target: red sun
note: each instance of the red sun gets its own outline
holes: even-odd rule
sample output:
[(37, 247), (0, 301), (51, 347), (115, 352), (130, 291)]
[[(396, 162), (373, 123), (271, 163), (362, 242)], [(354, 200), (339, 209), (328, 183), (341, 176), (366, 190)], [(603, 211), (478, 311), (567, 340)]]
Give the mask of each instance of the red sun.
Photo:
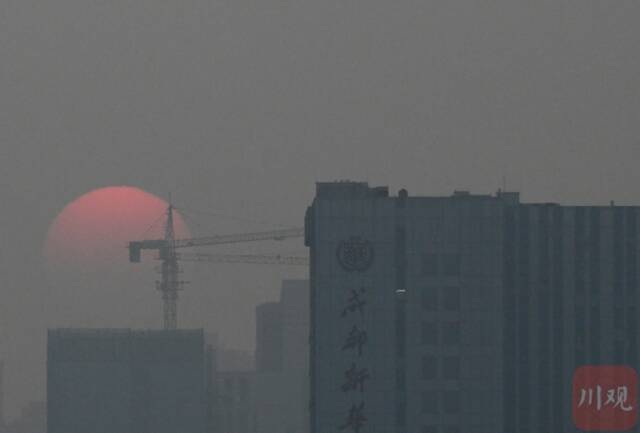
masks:
[[(97, 189), (81, 196), (66, 206), (51, 224), (44, 247), (44, 254), (48, 266), (82, 269), (87, 270), (126, 266), (128, 259), (126, 247), (129, 241), (145, 239), (158, 239), (164, 237), (164, 226), (166, 219), (167, 202), (154, 195), (135, 187), (123, 186), (116, 186)], [(174, 225), (177, 238), (190, 237), (188, 229), (179, 212), (174, 212)]]

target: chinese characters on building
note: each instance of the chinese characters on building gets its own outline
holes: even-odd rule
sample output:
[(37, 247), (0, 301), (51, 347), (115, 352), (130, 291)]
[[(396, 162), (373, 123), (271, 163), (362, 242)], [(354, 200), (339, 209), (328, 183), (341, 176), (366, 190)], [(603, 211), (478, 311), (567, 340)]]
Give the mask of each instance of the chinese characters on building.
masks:
[[(368, 342), (368, 336), (365, 324), (365, 309), (367, 305), (367, 291), (365, 287), (355, 287), (348, 290), (345, 297), (345, 304), (340, 314), (341, 320), (347, 321), (345, 329), (349, 329), (341, 347), (342, 351), (348, 354), (352, 361), (343, 374), (343, 382), (340, 388), (342, 392), (349, 395), (351, 403), (345, 411), (344, 421), (339, 425), (339, 430), (358, 433), (364, 429), (367, 422), (366, 409), (364, 398), (366, 383), (370, 378), (370, 373), (364, 362), (363, 355)], [(337, 258), (342, 269), (348, 272), (365, 272), (371, 267), (374, 257), (374, 249), (370, 242), (356, 236), (338, 244)]]
[(342, 392), (352, 394), (352, 403), (343, 422), (340, 426), (340, 430), (352, 431), (358, 433), (363, 429), (367, 421), (365, 414), (365, 403), (363, 397), (366, 382), (370, 377), (368, 369), (364, 367), (362, 362), (363, 350), (368, 342), (367, 332), (364, 325), (364, 309), (367, 304), (365, 297), (367, 289), (361, 288), (357, 290), (352, 289), (345, 306), (340, 316), (343, 320), (348, 320), (353, 323), (348, 334), (345, 339), (341, 349), (350, 353), (354, 360), (344, 374), (344, 380), (341, 388)]

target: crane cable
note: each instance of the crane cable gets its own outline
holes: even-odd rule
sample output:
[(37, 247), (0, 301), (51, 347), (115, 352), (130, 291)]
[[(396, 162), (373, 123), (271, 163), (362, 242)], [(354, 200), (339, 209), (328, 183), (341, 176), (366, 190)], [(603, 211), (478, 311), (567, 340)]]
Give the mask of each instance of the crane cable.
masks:
[(188, 209), (181, 207), (175, 206), (175, 210), (176, 209), (183, 213), (189, 213), (192, 217), (198, 214), (205, 215), (213, 216), (218, 218), (237, 221), (242, 222), (251, 223), (274, 227), (286, 228), (290, 228), (290, 225), (287, 225), (270, 221), (258, 219), (248, 218), (233, 216), (211, 211), (197, 210), (192, 208)]

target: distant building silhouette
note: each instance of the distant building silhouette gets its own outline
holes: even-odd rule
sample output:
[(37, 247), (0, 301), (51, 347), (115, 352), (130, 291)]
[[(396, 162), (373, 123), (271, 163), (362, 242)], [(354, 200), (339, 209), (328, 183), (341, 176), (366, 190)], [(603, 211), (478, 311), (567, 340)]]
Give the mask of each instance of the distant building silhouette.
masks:
[(283, 280), (280, 301), (261, 304), (256, 307), (256, 349), (254, 357), (242, 351), (226, 349), (220, 346), (213, 350), (215, 361), (213, 389), (215, 390), (211, 399), (211, 433), (304, 433), (308, 431), (308, 343), (309, 321), (309, 280)]
[(214, 407), (214, 419), (216, 419), (215, 432), (220, 433), (257, 433), (261, 431), (257, 429), (255, 418), (255, 398), (254, 394), (255, 382), (255, 371), (225, 371), (217, 373), (217, 388), (218, 392), (215, 406)]
[(204, 433), (206, 412), (205, 392), (206, 376), (203, 330), (151, 331), (124, 330), (56, 329), (48, 331), (47, 376), (48, 433), (177, 433)]
[(308, 431), (308, 345), (309, 323), (309, 280), (283, 280), (280, 301), (262, 304), (256, 308), (256, 352), (257, 366), (255, 390), (256, 408), (256, 422), (260, 433), (304, 433)]
[(235, 349), (230, 349), (221, 344), (215, 334), (208, 334), (207, 338), (208, 346), (208, 380), (207, 385), (208, 405), (207, 409), (208, 415), (208, 433), (255, 433), (255, 407), (253, 393), (255, 378), (255, 358), (253, 352)]
[(256, 365), (255, 355), (252, 351), (228, 348), (221, 344), (216, 347), (216, 352), (218, 371), (224, 372), (227, 371), (255, 371)]
[(577, 431), (572, 419), (572, 378), (576, 368), (586, 365), (616, 364), (638, 366), (638, 207), (604, 206), (568, 206), (520, 203), (518, 193), (498, 192), (497, 196), (473, 195), (461, 190), (448, 197), (409, 197), (405, 190), (390, 198), (387, 188), (370, 188), (365, 182), (318, 183), (315, 200), (306, 215), (306, 241), (311, 253), (311, 432), (316, 433), (365, 432), (424, 433), (489, 432), (520, 433)]
[(282, 371), (283, 363), (283, 315), (280, 302), (269, 302), (261, 304), (256, 307), (256, 370), (259, 372), (278, 372)]

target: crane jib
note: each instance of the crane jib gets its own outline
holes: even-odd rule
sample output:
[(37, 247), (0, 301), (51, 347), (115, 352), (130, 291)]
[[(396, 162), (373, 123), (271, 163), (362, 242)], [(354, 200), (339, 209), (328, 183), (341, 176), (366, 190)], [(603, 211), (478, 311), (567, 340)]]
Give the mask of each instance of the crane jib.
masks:
[(249, 233), (222, 235), (185, 239), (175, 239), (173, 225), (173, 208), (170, 204), (167, 210), (167, 216), (164, 239), (157, 239), (133, 241), (129, 242), (129, 262), (136, 263), (141, 261), (142, 250), (156, 250), (162, 263), (161, 270), (162, 278), (158, 285), (158, 289), (162, 292), (164, 315), (164, 329), (177, 329), (177, 308), (178, 292), (184, 282), (177, 279), (180, 272), (178, 260), (195, 261), (204, 261), (222, 263), (242, 263), (308, 266), (308, 257), (303, 257), (272, 255), (232, 255), (224, 254), (220, 255), (196, 254), (178, 254), (175, 249), (182, 248), (271, 240), (280, 241), (290, 238), (304, 237), (304, 228), (295, 228)]

